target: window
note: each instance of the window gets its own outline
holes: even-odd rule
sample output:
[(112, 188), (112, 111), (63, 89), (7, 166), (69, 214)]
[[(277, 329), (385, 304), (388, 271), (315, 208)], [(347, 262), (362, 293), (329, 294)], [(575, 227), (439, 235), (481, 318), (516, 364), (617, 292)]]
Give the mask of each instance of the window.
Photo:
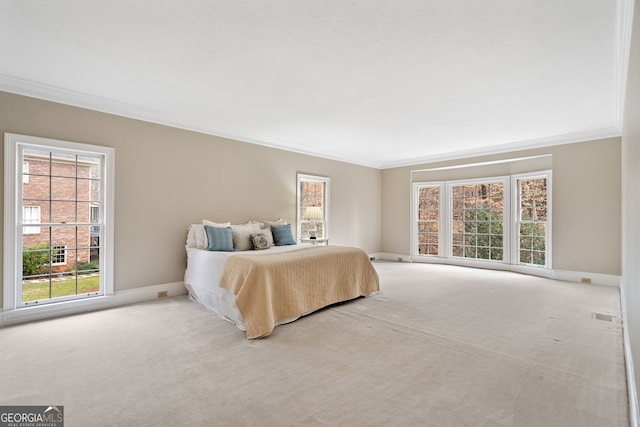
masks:
[(298, 235), (299, 239), (304, 239), (309, 238), (315, 235), (318, 239), (328, 239), (329, 224), (328, 210), (329, 198), (329, 188), (330, 178), (303, 174), (298, 174), (297, 179), (297, 213)]
[(5, 133), (5, 205), (10, 215), (5, 215), (5, 256), (4, 304), (6, 310), (113, 294), (113, 203), (113, 149), (102, 147)]
[(54, 245), (52, 248), (52, 253), (51, 264), (54, 265), (63, 265), (67, 264), (66, 253), (66, 246), (64, 245)]
[(412, 255), (416, 260), (437, 257), (465, 264), (474, 261), (519, 265), (527, 267), (550, 267), (550, 210), (551, 206), (550, 191), (551, 171), (536, 173), (462, 181), (419, 183), (413, 183), (413, 234)]
[(504, 195), (505, 181), (500, 181), (450, 185), (451, 201), (452, 205), (451, 210), (452, 219), (451, 224), (451, 253), (453, 257), (457, 257), (488, 260), (504, 260), (503, 232), (504, 218)]
[(417, 210), (416, 214), (417, 222), (417, 251), (419, 255), (430, 255), (435, 256), (439, 255), (439, 244), (440, 240), (439, 236), (440, 228), (440, 209), (441, 185), (437, 184), (419, 185), (416, 190), (417, 201), (416, 206)]
[[(24, 224), (40, 224), (40, 206), (23, 206), (23, 220)], [(23, 234), (36, 234), (40, 233), (40, 227), (29, 227), (25, 226), (23, 229)]]
[(27, 162), (23, 162), (23, 176), (22, 174), (23, 180), (23, 184), (28, 184), (29, 182), (29, 163)]
[(529, 176), (516, 179), (518, 206), (517, 218), (518, 242), (518, 263), (524, 265), (547, 266), (548, 226), (549, 191), (547, 175), (536, 177)]

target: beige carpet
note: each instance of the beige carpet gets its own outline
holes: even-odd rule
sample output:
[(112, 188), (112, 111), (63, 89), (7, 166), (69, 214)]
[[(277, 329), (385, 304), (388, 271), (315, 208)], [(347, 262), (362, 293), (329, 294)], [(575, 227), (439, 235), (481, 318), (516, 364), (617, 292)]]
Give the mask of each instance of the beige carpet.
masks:
[(594, 312), (620, 317), (618, 289), (546, 280), (517, 274), (442, 266), (377, 262), (383, 294), (332, 307), (278, 328), (266, 339), (248, 342), (242, 332), (182, 296), (70, 317), (0, 329), (0, 405), (64, 405), (66, 426), (555, 426), (628, 426), (626, 389), (620, 324), (594, 318)]

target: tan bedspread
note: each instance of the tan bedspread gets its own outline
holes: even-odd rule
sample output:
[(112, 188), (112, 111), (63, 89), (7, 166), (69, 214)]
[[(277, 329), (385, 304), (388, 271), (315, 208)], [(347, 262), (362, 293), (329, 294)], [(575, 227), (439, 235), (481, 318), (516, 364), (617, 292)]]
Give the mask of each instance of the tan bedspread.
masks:
[(379, 278), (366, 253), (360, 248), (336, 246), (306, 248), (289, 252), (270, 254), (234, 255), (227, 260), (219, 285), (236, 295), (236, 304), (243, 318), (248, 340), (270, 335), (278, 320), (304, 315), (334, 303), (345, 301), (364, 295), (370, 294), (379, 290)]

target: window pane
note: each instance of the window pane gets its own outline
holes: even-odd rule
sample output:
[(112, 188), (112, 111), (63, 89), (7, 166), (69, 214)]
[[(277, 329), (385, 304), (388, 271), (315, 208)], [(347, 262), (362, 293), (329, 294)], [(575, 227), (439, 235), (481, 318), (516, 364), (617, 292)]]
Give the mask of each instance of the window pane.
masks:
[(519, 234), (519, 247), (520, 255), (519, 260), (520, 264), (546, 265), (546, 227), (548, 202), (547, 195), (547, 178), (536, 178), (534, 179), (524, 179), (518, 180), (520, 223), (518, 228)]
[(440, 186), (431, 186), (418, 188), (415, 194), (416, 200), (416, 205), (418, 206), (417, 219), (417, 236), (415, 236), (418, 244), (418, 255), (438, 255), (439, 237), (440, 203), (439, 204), (440, 194)]
[[(468, 185), (452, 186), (451, 190), (453, 209), (452, 214), (453, 218), (451, 231), (452, 235), (452, 256), (462, 256), (469, 258), (496, 260), (502, 260), (503, 239), (502, 238), (503, 228), (504, 183), (497, 182)], [(460, 243), (464, 244), (464, 251), (459, 248)]]
[(51, 176), (56, 177), (76, 177), (76, 156), (72, 154), (63, 153), (57, 152), (59, 153), (52, 153), (51, 160)]
[[(83, 295), (100, 291), (100, 262), (102, 220), (101, 211), (102, 202), (102, 181), (103, 156), (80, 156), (62, 151), (34, 150), (25, 147), (22, 151), (22, 161), (28, 165), (29, 177), (28, 183), (23, 178), (23, 242), (22, 303), (36, 302), (41, 303), (53, 298)], [(39, 210), (39, 223), (50, 225), (35, 227), (27, 225), (34, 222)], [(88, 225), (79, 226), (75, 223), (84, 223)]]
[(51, 203), (51, 223), (71, 223), (76, 222), (76, 203), (73, 201), (69, 202), (53, 201)]
[(77, 181), (75, 178), (61, 177), (51, 177), (51, 198), (54, 200), (60, 200), (73, 201), (77, 199), (76, 189), (76, 185)]
[(305, 239), (314, 235), (318, 238), (327, 238), (327, 222), (326, 202), (328, 181), (322, 181), (323, 178), (311, 178), (307, 179), (299, 176), (298, 179), (299, 184), (298, 193), (299, 198), (298, 202), (300, 209), (298, 213), (299, 225), (299, 238)]
[(23, 183), (23, 200), (48, 200), (50, 196), (50, 180), (48, 176), (43, 176), (31, 175), (28, 183)]

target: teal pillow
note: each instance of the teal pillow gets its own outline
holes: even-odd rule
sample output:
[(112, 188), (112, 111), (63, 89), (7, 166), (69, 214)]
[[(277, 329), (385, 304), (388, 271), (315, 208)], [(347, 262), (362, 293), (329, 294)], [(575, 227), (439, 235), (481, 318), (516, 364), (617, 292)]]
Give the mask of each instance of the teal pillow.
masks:
[(271, 230), (274, 238), (275, 246), (291, 245), (295, 245), (296, 243), (293, 237), (291, 226), (291, 224), (284, 225), (271, 225)]
[(232, 231), (231, 227), (213, 227), (208, 225), (204, 225), (204, 227), (208, 242), (207, 247), (207, 251), (234, 251), (232, 237)]

